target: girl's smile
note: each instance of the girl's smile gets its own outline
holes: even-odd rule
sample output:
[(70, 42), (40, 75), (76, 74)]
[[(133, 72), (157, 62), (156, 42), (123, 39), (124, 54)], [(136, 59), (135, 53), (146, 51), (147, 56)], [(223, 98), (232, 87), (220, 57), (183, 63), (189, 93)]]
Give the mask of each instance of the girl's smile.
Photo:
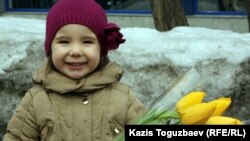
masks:
[(70, 70), (71, 69), (73, 71), (78, 71), (82, 70), (85, 65), (87, 65), (87, 62), (66, 62), (66, 66), (67, 64)]

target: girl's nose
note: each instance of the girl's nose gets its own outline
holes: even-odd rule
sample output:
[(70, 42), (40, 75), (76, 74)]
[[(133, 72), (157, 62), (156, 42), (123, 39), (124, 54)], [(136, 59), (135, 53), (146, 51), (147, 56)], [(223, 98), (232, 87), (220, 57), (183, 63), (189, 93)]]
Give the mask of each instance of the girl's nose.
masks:
[(81, 56), (82, 56), (81, 46), (78, 44), (73, 44), (71, 47), (70, 54), (72, 56), (76, 56), (74, 57)]

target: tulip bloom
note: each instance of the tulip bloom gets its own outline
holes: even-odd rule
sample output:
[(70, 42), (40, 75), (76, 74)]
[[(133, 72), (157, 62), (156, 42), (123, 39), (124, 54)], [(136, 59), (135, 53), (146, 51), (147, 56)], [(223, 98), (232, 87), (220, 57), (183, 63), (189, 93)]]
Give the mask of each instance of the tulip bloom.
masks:
[(189, 94), (185, 96), (177, 102), (176, 107), (177, 112), (182, 113), (184, 110), (193, 105), (201, 103), (205, 95), (205, 93), (203, 92), (193, 92), (189, 93)]
[(229, 98), (219, 98), (219, 99), (211, 101), (210, 103), (217, 103), (216, 109), (212, 115), (213, 116), (217, 116), (222, 115), (227, 108), (228, 108), (231, 103), (231, 99)]
[(240, 125), (244, 124), (239, 120), (234, 118), (229, 117), (217, 116), (213, 116), (211, 117), (207, 120), (205, 124), (210, 125)]
[(187, 125), (204, 124), (210, 117), (214, 112), (216, 108), (217, 103), (201, 103), (189, 107), (183, 111), (179, 113), (180, 117), (181, 123)]

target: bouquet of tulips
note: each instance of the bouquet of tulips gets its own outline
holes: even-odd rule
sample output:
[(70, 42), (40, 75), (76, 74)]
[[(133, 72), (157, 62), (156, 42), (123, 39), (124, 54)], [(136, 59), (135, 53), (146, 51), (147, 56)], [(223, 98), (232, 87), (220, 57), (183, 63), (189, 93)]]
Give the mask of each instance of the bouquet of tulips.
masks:
[(207, 102), (202, 102), (205, 95), (205, 92), (199, 91), (195, 92), (191, 92), (179, 100), (176, 105), (176, 110), (174, 111), (169, 111), (168, 109), (160, 108), (155, 109), (151, 109), (147, 112), (146, 112), (144, 116), (136, 121), (135, 124), (150, 125), (150, 124), (175, 125), (230, 125), (239, 125), (243, 124), (240, 120), (232, 117), (227, 117), (222, 115), (227, 109), (231, 103), (231, 99), (229, 98), (223, 98), (223, 97)]
[[(156, 100), (154, 102), (152, 107), (139, 119), (135, 123), (135, 125), (241, 125), (244, 123), (236, 118), (231, 117), (223, 116), (223, 113), (227, 110), (231, 103), (231, 99), (223, 97), (211, 101), (205, 102), (203, 101), (206, 94), (204, 91), (193, 91), (198, 84), (200, 84), (200, 78), (199, 74), (195, 69), (191, 69), (183, 76), (182, 76), (172, 88), (161, 96)], [(115, 141), (124, 141), (124, 134), (121, 134), (115, 138)], [(183, 96), (183, 92), (186, 92), (186, 95)]]
[[(223, 97), (207, 102), (202, 102), (204, 97), (206, 93), (201, 91), (194, 91), (196, 92), (191, 92), (186, 95), (180, 99), (177, 103), (174, 111), (163, 108), (157, 108), (151, 109), (146, 112), (144, 116), (143, 116), (134, 123), (137, 125), (241, 125), (244, 123), (239, 120), (239, 119), (231, 117), (223, 116), (223, 114), (227, 109), (231, 103), (231, 99), (229, 98), (223, 98)], [(116, 138), (115, 141), (123, 141), (124, 139), (124, 135), (122, 134)]]
[(204, 98), (206, 94), (204, 91), (196, 91), (197, 87), (200, 87), (201, 82), (200, 74), (193, 68), (192, 68), (182, 76), (177, 81), (168, 91), (155, 100), (153, 104), (142, 118), (138, 120), (135, 124), (181, 124), (185, 125), (206, 124), (235, 124), (243, 124), (240, 120), (230, 117), (223, 116), (223, 113), (227, 110), (231, 103), (231, 99), (222, 97), (208, 102), (204, 102)]

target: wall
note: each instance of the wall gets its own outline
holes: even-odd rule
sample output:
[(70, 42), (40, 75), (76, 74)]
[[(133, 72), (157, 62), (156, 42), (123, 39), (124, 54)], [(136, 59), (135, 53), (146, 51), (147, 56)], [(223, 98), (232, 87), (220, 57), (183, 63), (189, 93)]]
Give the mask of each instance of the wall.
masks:
[[(235, 32), (245, 33), (248, 32), (248, 27), (247, 16), (211, 16), (203, 15), (199, 15), (197, 16), (187, 16), (188, 22), (190, 26), (197, 27), (205, 27), (215, 29), (231, 30)], [(133, 15), (135, 16), (127, 15), (109, 15), (109, 20), (117, 23), (123, 27), (145, 27), (154, 28), (154, 24), (153, 19), (150, 15)]]
[(0, 12), (1, 14), (4, 10), (4, 0), (0, 0)]
[(190, 25), (190, 26), (199, 27), (206, 27), (214, 29), (216, 29), (231, 30), (235, 32), (245, 33), (249, 32), (248, 29), (248, 25), (247, 16), (190, 16), (192, 17), (188, 17), (188, 21)]
[[(188, 22), (190, 26), (197, 27), (203, 27), (215, 29), (231, 30), (235, 32), (243, 33), (247, 33), (248, 31), (248, 25), (247, 16), (216, 16), (200, 15), (197, 15), (193, 16), (187, 16)], [(110, 22), (114, 22), (118, 24), (122, 27), (141, 27), (154, 28), (154, 24), (153, 19), (150, 15), (125, 15), (127, 14), (121, 15), (109, 14), (108, 17)], [(22, 13), (18, 12), (20, 13), (5, 13), (1, 15), (4, 16), (10, 16), (25, 17), (32, 18), (45, 19), (46, 17), (45, 13), (39, 14), (36, 13), (32, 14)]]

